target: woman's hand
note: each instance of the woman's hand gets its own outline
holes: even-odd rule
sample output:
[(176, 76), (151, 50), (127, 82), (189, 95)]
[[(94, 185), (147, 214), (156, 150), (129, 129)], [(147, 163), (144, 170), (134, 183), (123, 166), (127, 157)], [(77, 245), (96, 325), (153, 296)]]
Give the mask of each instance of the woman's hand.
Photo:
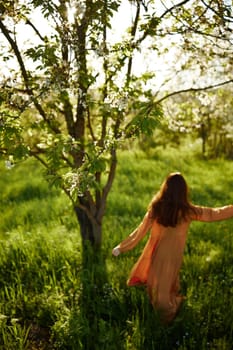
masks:
[(114, 256), (118, 256), (120, 253), (120, 251), (118, 247), (114, 247), (116, 248), (113, 248), (112, 253)]

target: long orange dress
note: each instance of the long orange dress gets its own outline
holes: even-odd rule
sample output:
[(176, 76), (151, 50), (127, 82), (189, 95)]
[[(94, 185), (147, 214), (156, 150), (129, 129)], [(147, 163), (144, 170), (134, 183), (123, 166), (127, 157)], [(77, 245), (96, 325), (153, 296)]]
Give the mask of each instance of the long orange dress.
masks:
[(183, 254), (185, 246), (189, 225), (194, 220), (209, 222), (223, 220), (233, 217), (233, 204), (218, 208), (211, 208), (194, 206), (200, 214), (194, 215), (188, 220), (183, 222), (175, 227), (165, 227), (152, 220), (148, 211), (141, 224), (124, 240), (117, 246), (120, 252), (125, 252), (134, 248), (143, 237), (150, 231), (150, 235), (141, 255), (131, 271), (129, 278), (127, 282), (128, 286), (141, 285), (146, 285), (150, 300), (155, 309), (159, 311), (162, 321), (165, 323), (172, 321), (176, 315), (182, 302), (183, 298), (179, 293), (180, 286), (179, 281), (179, 273), (183, 258)]

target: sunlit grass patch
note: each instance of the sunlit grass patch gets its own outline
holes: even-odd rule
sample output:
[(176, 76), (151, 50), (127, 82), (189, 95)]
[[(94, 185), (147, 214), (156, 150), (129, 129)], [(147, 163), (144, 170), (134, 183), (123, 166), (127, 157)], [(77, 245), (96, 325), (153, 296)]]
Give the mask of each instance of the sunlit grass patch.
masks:
[(184, 150), (160, 149), (149, 158), (142, 152), (137, 150), (123, 151), (119, 154), (117, 175), (109, 199), (103, 225), (103, 235), (102, 260), (93, 262), (88, 269), (83, 269), (82, 260), (82, 248), (77, 221), (72, 209), (65, 196), (57, 188), (50, 188), (42, 176), (42, 169), (33, 162), (28, 162), (10, 170), (1, 167), (0, 183), (3, 189), (0, 205), (1, 211), (0, 234), (1, 242), (0, 261), (0, 346), (3, 350), (38, 347), (41, 342), (46, 350), (64, 349), (127, 350), (152, 350), (189, 349), (218, 350), (231, 349), (233, 337), (232, 318), (233, 252), (232, 220), (216, 223), (192, 223), (188, 237), (181, 274), (181, 282), (182, 292), (187, 298), (176, 321), (169, 327), (163, 328), (150, 303), (144, 287), (127, 287), (126, 281), (133, 266), (141, 253), (147, 237), (133, 250), (116, 258), (111, 253), (113, 247), (129, 234), (140, 222), (153, 195), (158, 189), (165, 176), (172, 171), (182, 171), (190, 186), (192, 199), (198, 204), (207, 205), (223, 205), (232, 202), (232, 181), (224, 174), (233, 172), (233, 162), (218, 160), (204, 161), (199, 157), (190, 154), (190, 149)]
[(4, 169), (4, 164), (0, 164), (2, 173), (2, 177), (0, 177), (0, 184), (4, 190), (2, 192), (0, 203), (1, 216), (0, 227), (0, 237), (15, 229), (27, 231), (34, 230), (34, 226), (50, 226), (54, 220), (54, 225), (59, 224), (63, 224), (69, 227), (74, 227), (74, 214), (66, 196), (58, 189), (53, 187), (51, 188), (43, 177), (43, 169), (38, 164), (33, 161), (28, 161), (24, 164), (18, 165), (10, 169)]

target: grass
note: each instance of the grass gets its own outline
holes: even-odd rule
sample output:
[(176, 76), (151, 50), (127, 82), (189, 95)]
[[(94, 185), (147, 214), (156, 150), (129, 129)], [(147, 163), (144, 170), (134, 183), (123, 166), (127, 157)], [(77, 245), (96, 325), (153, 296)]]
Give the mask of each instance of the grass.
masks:
[(66, 197), (57, 189), (49, 188), (42, 175), (42, 169), (35, 163), (31, 161), (16, 166), (10, 170), (4, 169), (4, 163), (0, 167), (0, 184), (2, 189), (0, 207), (1, 211), (0, 232), (1, 247), (0, 254), (0, 350), (28, 349), (33, 350), (67, 349), (78, 350), (132, 350), (209, 349), (230, 350), (233, 346), (233, 297), (233, 255), (232, 220), (209, 224), (199, 223), (192, 223), (190, 230), (181, 273), (182, 292), (188, 297), (177, 319), (170, 327), (161, 327), (157, 314), (153, 311), (143, 288), (128, 288), (125, 283), (129, 272), (143, 248), (144, 240), (132, 251), (115, 258), (111, 256), (111, 249), (131, 232), (142, 218), (152, 196), (158, 189), (165, 176), (172, 171), (181, 171), (189, 183), (192, 200), (196, 203), (209, 206), (225, 205), (232, 202), (232, 183), (229, 175), (233, 169), (233, 163), (222, 159), (207, 161), (198, 158), (189, 148), (181, 150), (169, 149), (158, 149), (149, 157), (139, 151), (123, 150), (119, 156), (118, 172), (109, 199), (103, 226), (103, 248), (100, 256), (90, 258), (90, 268), (82, 265), (82, 249), (75, 216)]

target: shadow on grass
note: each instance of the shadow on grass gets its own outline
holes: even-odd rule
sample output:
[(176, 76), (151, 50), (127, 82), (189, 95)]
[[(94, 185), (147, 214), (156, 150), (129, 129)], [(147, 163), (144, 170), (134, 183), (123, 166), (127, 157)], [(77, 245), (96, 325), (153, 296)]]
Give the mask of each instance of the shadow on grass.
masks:
[(184, 302), (178, 315), (174, 321), (170, 324), (166, 326), (161, 324), (160, 320), (159, 315), (153, 308), (150, 303), (145, 292), (140, 298), (139, 302), (137, 303), (138, 307), (138, 326), (139, 332), (138, 341), (135, 342), (135, 349), (139, 350), (143, 349), (150, 350), (164, 350), (187, 349), (195, 349), (197, 348), (187, 347), (186, 349), (185, 345), (189, 342), (188, 338), (192, 337), (192, 342), (195, 342), (195, 335), (191, 333), (193, 327), (195, 318), (195, 314), (192, 308), (190, 307)]
[(82, 293), (79, 302), (79, 325), (80, 332), (79, 343), (72, 349), (117, 350), (162, 350), (179, 349), (181, 345), (185, 342), (190, 335), (195, 337), (191, 331), (195, 317), (192, 310), (185, 302), (176, 320), (168, 326), (163, 326), (160, 321), (158, 314), (151, 305), (144, 287), (123, 287), (119, 290), (114, 290), (108, 279), (105, 260), (101, 252), (98, 254), (92, 252), (90, 247), (86, 247), (85, 253), (83, 257), (82, 284)]
[(102, 252), (93, 251), (90, 246), (86, 246), (83, 251), (82, 262), (82, 268), (80, 271), (81, 291), (69, 316), (69, 324), (66, 335), (66, 340), (63, 344), (62, 350), (142, 350), (170, 350), (181, 349), (181, 346), (189, 342), (189, 338), (193, 338), (190, 341), (195, 342), (198, 336), (192, 332), (196, 317), (191, 308), (184, 304), (176, 320), (169, 327), (164, 327), (160, 322), (158, 314), (155, 312), (149, 301), (146, 291), (143, 287), (127, 287), (122, 285), (118, 288), (113, 288), (109, 280), (107, 272), (105, 256)]
[(81, 278), (81, 291), (77, 303), (78, 307), (73, 311), (69, 320), (69, 345), (67, 349), (77, 350), (75, 349), (96, 350), (107, 350), (124, 349), (122, 335), (122, 329), (119, 325), (123, 326), (124, 320), (119, 313), (121, 306), (113, 289), (108, 280), (105, 257), (101, 251), (97, 252), (88, 244), (83, 248)]

